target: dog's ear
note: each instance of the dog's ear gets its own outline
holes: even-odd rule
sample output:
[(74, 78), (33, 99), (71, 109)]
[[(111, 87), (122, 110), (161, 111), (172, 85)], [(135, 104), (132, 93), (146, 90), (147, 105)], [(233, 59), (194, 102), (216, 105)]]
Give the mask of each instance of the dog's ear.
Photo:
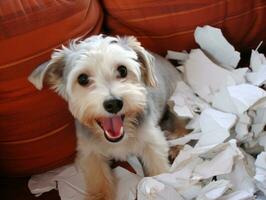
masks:
[(46, 83), (51, 86), (51, 88), (55, 89), (59, 94), (63, 96), (64, 91), (63, 76), (63, 72), (65, 64), (65, 54), (63, 50), (57, 50), (52, 54), (51, 59), (51, 60), (42, 64), (35, 69), (28, 78), (28, 79), (36, 88), (40, 90), (43, 88), (43, 84)]
[(141, 64), (143, 78), (146, 85), (152, 87), (156, 87), (157, 83), (156, 77), (154, 73), (154, 57), (146, 50), (142, 47), (140, 42), (133, 36), (127, 36), (129, 37), (119, 38), (118, 37), (119, 42), (120, 42), (124, 43), (121, 45), (126, 45), (137, 53), (138, 59)]

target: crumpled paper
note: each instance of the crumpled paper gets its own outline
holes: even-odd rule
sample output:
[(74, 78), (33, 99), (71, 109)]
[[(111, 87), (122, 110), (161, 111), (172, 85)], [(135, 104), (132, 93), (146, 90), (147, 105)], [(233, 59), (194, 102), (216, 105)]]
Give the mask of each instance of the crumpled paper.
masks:
[(215, 94), (212, 100), (212, 106), (226, 112), (229, 112), (237, 114), (242, 114), (246, 111), (259, 100), (264, 98), (265, 96), (266, 98), (266, 92), (262, 89), (253, 85), (244, 83), (246, 84), (241, 84), (233, 86), (229, 86), (225, 88), (222, 89)]
[(217, 64), (226, 68), (227, 69), (232, 69), (236, 68), (238, 63), (240, 59), (240, 53), (237, 51), (235, 51), (234, 47), (225, 39), (220, 29), (209, 26), (206, 26), (202, 27), (197, 27), (194, 33), (195, 41), (198, 43), (202, 50), (206, 51), (206, 52), (211, 58), (215, 60)]
[(258, 49), (262, 43), (262, 41), (257, 48), (256, 50), (252, 50), (250, 62), (250, 67), (252, 71), (247, 73), (247, 75), (246, 76), (248, 81), (254, 85), (260, 86), (266, 83), (266, 59), (264, 55), (259, 53), (258, 50)]
[(211, 60), (206, 56), (202, 50), (198, 49), (192, 49), (187, 59), (184, 64), (184, 78), (186, 82), (187, 82), (194, 92), (206, 101), (209, 102), (211, 101), (214, 94), (221, 89), (221, 88), (238, 84), (243, 83), (245, 80), (244, 76), (247, 69), (237, 69), (230, 71), (223, 68), (218, 65)]
[(266, 195), (266, 152), (264, 152), (266, 151), (262, 152), (258, 155), (255, 163), (256, 169), (256, 173), (254, 178), (256, 182), (257, 187)]
[(73, 165), (69, 165), (53, 170), (47, 172), (39, 175), (32, 176), (28, 183), (28, 186), (31, 192), (37, 196), (40, 196), (42, 193), (47, 192), (53, 189), (57, 189), (62, 200), (83, 200), (86, 193), (85, 190), (85, 181), (80, 171), (76, 166), (72, 164)]
[(177, 115), (181, 117), (193, 118), (196, 114), (196, 113), (200, 112), (209, 107), (209, 104), (205, 101), (199, 97), (196, 96), (196, 95), (190, 87), (183, 81), (179, 81), (177, 85), (174, 93), (171, 99), (169, 100), (174, 102), (174, 108), (172, 108), (178, 112)]
[[(235, 158), (231, 159), (225, 154), (219, 154), (215, 159), (223, 161), (217, 163), (213, 161), (215, 157), (211, 157), (211, 169), (208, 168), (208, 163), (203, 165), (206, 170), (206, 174), (211, 177), (203, 176), (204, 183), (210, 183), (213, 178), (218, 181), (223, 180), (228, 181), (230, 189), (218, 198), (209, 198), (197, 192), (197, 198), (210, 199), (253, 199), (256, 197), (266, 199), (265, 194), (266, 185), (265, 180), (266, 171), (265, 170), (265, 155), (261, 152), (256, 159), (256, 154), (265, 150), (266, 144), (266, 107), (265, 90), (257, 86), (263, 86), (265, 79), (264, 71), (266, 60), (264, 55), (258, 52), (258, 48), (252, 51), (250, 66), (251, 71), (246, 68), (236, 68), (239, 61), (239, 55), (231, 45), (224, 39), (221, 40), (222, 34), (215, 28), (206, 25), (204, 28), (197, 28), (195, 34), (196, 41), (202, 49), (192, 50), (186, 60), (182, 60), (184, 67), (184, 81), (193, 92), (190, 96), (196, 95), (194, 102), (198, 96), (210, 104), (198, 114), (194, 115), (187, 127), (194, 130), (189, 134), (183, 137), (168, 142), (172, 146), (176, 144), (180, 145), (188, 143), (190, 139), (197, 140), (196, 146), (190, 147), (190, 152), (193, 149), (199, 151), (198, 147), (205, 147), (209, 145), (226, 144), (231, 141), (235, 141), (235, 149), (239, 150), (239, 155)], [(222, 191), (222, 187), (214, 187), (215, 195)], [(200, 166), (202, 157), (192, 159)], [(206, 119), (206, 111), (215, 110), (214, 115), (208, 115)], [(179, 106), (173, 108), (178, 116), (180, 107)], [(191, 169), (191, 165), (182, 165), (187, 169)], [(178, 93), (172, 97), (173, 101), (178, 97)], [(228, 120), (228, 126), (224, 126), (223, 122)], [(178, 161), (179, 156), (182, 156), (182, 150), (175, 160)], [(202, 117), (206, 123), (206, 127), (203, 126)], [(221, 111), (225, 117), (219, 117)], [(193, 181), (193, 176), (191, 176), (189, 181)], [(194, 184), (186, 185), (186, 187), (190, 187)], [(187, 145), (184, 148), (186, 151)]]
[[(220, 30), (209, 26), (196, 28), (195, 38), (201, 49), (196, 49), (189, 52), (177, 52), (169, 51), (167, 58), (176, 60), (182, 65), (177, 67), (183, 74), (184, 79), (179, 81), (175, 92), (169, 101), (177, 115), (190, 119), (186, 127), (192, 132), (180, 138), (168, 141), (170, 146), (182, 145), (183, 147), (171, 166), (170, 171), (153, 177), (144, 177), (142, 166), (136, 157), (132, 157), (127, 160), (138, 174), (134, 174), (120, 167), (113, 169), (118, 181), (117, 186), (117, 200), (193, 200), (250, 200), (257, 199), (262, 200), (266, 199), (266, 117), (266, 93), (262, 86), (266, 83), (265, 56), (259, 52), (259, 47), (251, 53), (250, 68), (237, 68), (240, 58), (239, 52), (224, 38)], [(29, 187), (33, 193), (38, 195), (53, 188), (58, 189), (62, 200), (79, 200), (84, 193), (84, 187), (80, 173), (73, 165), (33, 177), (29, 183)], [(79, 179), (77, 186), (72, 180)]]
[[(58, 191), (59, 195), (62, 200), (84, 200), (86, 195), (86, 188), (85, 181), (83, 175), (81, 171), (78, 167), (73, 164), (71, 164), (38, 175), (32, 176), (28, 183), (28, 186), (32, 194), (38, 197), (39, 196), (44, 193), (54, 189)], [(117, 178), (117, 200), (135, 200), (137, 193), (136, 189), (139, 183), (144, 175), (143, 169), (139, 160), (135, 157), (129, 157), (127, 161), (133, 168), (136, 174), (133, 173), (121, 167), (117, 167), (113, 169), (113, 173)]]

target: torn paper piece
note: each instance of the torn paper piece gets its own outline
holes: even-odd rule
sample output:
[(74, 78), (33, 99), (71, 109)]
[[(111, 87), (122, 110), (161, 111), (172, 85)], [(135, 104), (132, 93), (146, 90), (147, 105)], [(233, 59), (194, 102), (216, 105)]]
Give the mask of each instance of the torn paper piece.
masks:
[(214, 182), (207, 186), (203, 188), (204, 184), (209, 182), (213, 176), (224, 175), (232, 172), (235, 160), (240, 160), (244, 158), (243, 154), (238, 148), (236, 144), (236, 140), (231, 140), (226, 143), (215, 145), (206, 146), (197, 148), (193, 148), (187, 145), (184, 148), (177, 157), (174, 162), (171, 168), (171, 173), (166, 173), (158, 175), (153, 177), (152, 184), (147, 183), (145, 192), (146, 195), (144, 199), (147, 199), (147, 195), (152, 198), (151, 191), (150, 187), (155, 188), (153, 194), (157, 194), (155, 196), (162, 193), (162, 191), (165, 191), (165, 186), (175, 189), (175, 190), (181, 196), (177, 196), (177, 198), (183, 197), (182, 198), (187, 200), (195, 198), (201, 199), (205, 199), (205, 197), (211, 197), (208, 199), (217, 199), (227, 192), (229, 185), (231, 189), (231, 184), (222, 184), (225, 183), (229, 183), (227, 180), (223, 181)]
[[(259, 191), (257, 193), (256, 191), (255, 198), (256, 200), (265, 200), (266, 198), (264, 194), (262, 193), (264, 192)], [(254, 198), (252, 199), (253, 200), (254, 200)]]
[(231, 75), (235, 81), (237, 86), (238, 83), (239, 84), (243, 84), (247, 82), (246, 77), (246, 73), (250, 70), (247, 68), (239, 68), (231, 71)]
[(192, 133), (176, 139), (170, 140), (168, 140), (168, 143), (170, 147), (180, 145), (184, 145), (191, 141), (192, 140), (197, 140), (201, 137), (202, 133), (200, 132), (196, 133)]
[(176, 69), (181, 72), (181, 76), (183, 74), (185, 70), (183, 65), (179, 65), (181, 66), (177, 66)]
[(262, 108), (266, 108), (266, 98), (262, 98), (256, 102), (249, 110), (249, 112), (253, 112), (255, 110)]
[(185, 199), (187, 200), (194, 199), (197, 197), (200, 192), (202, 187), (201, 184), (192, 184), (188, 187), (185, 187), (180, 190), (177, 189), (178, 193)]
[[(231, 72), (215, 64), (199, 49), (191, 50), (189, 55), (189, 59), (184, 64), (185, 69), (184, 76), (186, 82), (190, 85), (194, 92), (198, 94), (202, 98), (208, 102), (210, 102), (213, 94), (221, 89), (221, 88), (237, 84), (237, 80), (242, 80), (242, 78), (235, 79), (235, 72), (233, 77)], [(239, 75), (243, 75), (241, 72)]]
[(175, 91), (169, 100), (174, 102), (174, 107), (173, 109), (176, 114), (181, 117), (192, 118), (196, 115), (195, 114), (200, 112), (206, 108), (210, 107), (209, 106), (209, 104), (195, 95), (191, 88), (184, 82), (182, 81), (178, 81), (176, 87)]
[(61, 199), (62, 200), (82, 200), (84, 199), (86, 194), (85, 189), (85, 181), (81, 172), (73, 165), (69, 165), (38, 175), (32, 176), (30, 180), (29, 181), (28, 186), (31, 192), (32, 193), (38, 196), (45, 192), (47, 192), (53, 189), (58, 189), (59, 195)]
[[(201, 162), (202, 160), (199, 158), (198, 160), (196, 159), (192, 161), (195, 157), (198, 157), (198, 154), (193, 153), (193, 148), (189, 145), (185, 145), (176, 158), (173, 163), (171, 167), (170, 172), (177, 172), (183, 169), (189, 171), (186, 173), (181, 173), (183, 177), (181, 178), (186, 179), (187, 179), (191, 177), (191, 172), (195, 165)], [(205, 150), (208, 151), (209, 149)], [(187, 167), (184, 167), (185, 166)]]
[(168, 50), (167, 52), (166, 59), (176, 60), (180, 62), (178, 63), (184, 63), (188, 58), (189, 57), (187, 52), (186, 51), (180, 52), (179, 52)]
[(250, 67), (252, 70), (252, 72), (248, 72), (246, 75), (248, 81), (254, 85), (260, 86), (266, 83), (266, 59), (264, 55), (259, 53), (257, 50), (261, 44), (260, 42), (260, 44), (256, 50), (252, 50), (250, 61)]
[(237, 140), (242, 142), (244, 141), (251, 140), (252, 134), (250, 132), (251, 123), (251, 119), (249, 115), (247, 113), (243, 113), (238, 116), (239, 117), (237, 122), (235, 126), (236, 138)]
[(255, 162), (256, 169), (256, 173), (254, 177), (254, 178), (256, 182), (257, 187), (266, 195), (266, 152), (261, 152), (257, 157), (257, 158)]
[(184, 200), (176, 191), (174, 188), (167, 186), (151, 177), (146, 177), (142, 179), (138, 186), (138, 194), (137, 199), (144, 200), (151, 200), (149, 199), (158, 200)]
[(255, 110), (255, 116), (253, 120), (252, 127), (251, 125), (251, 130), (254, 134), (254, 137), (257, 138), (261, 132), (263, 132), (266, 125), (266, 108), (262, 108)]
[(28, 186), (32, 194), (33, 194), (37, 197), (38, 197), (44, 193), (57, 188), (57, 184), (56, 181), (53, 181), (54, 173), (48, 172), (48, 173), (32, 176), (30, 180), (29, 181)]
[(230, 182), (226, 180), (220, 180), (218, 181), (213, 181), (208, 184), (203, 188), (202, 189), (199, 194), (196, 200), (213, 200), (217, 199), (223, 195), (231, 186)]
[(235, 69), (240, 59), (240, 53), (237, 51), (235, 51), (234, 47), (225, 39), (220, 29), (212, 27), (207, 25), (208, 26), (201, 27), (197, 27), (194, 33), (194, 36), (195, 40), (203, 50), (207, 52), (207, 53), (211, 58), (215, 60), (216, 63), (228, 69)]
[(138, 176), (144, 177), (144, 173), (143, 168), (140, 161), (139, 160), (136, 156), (129, 156), (127, 160), (127, 161), (130, 165), (135, 171)]
[(259, 145), (263, 147), (264, 151), (266, 151), (266, 132), (265, 131), (263, 132), (259, 135), (258, 142), (259, 140)]
[(185, 128), (189, 130), (193, 130), (200, 131), (199, 115), (200, 114), (195, 114), (194, 118), (189, 121)]
[(217, 153), (210, 152), (204, 155), (204, 154), (199, 157), (204, 158), (205, 158), (204, 162), (201, 163), (196, 166), (194, 170), (192, 175), (193, 179), (197, 179), (199, 180), (211, 178), (211, 177), (219, 175), (226, 174), (231, 172), (234, 165), (234, 161), (236, 158), (240, 158), (243, 156), (242, 155), (237, 149), (236, 143), (233, 144), (229, 145), (228, 144), (227, 148)]
[(248, 72), (246, 75), (247, 80), (252, 84), (258, 86), (264, 85), (266, 82), (266, 64), (264, 65), (262, 65), (260, 70), (256, 72)]
[(239, 84), (241, 85), (228, 86), (228, 87), (223, 89), (215, 94), (212, 101), (212, 106), (216, 108), (225, 112), (229, 112), (237, 114), (242, 114), (246, 111), (254, 104), (258, 101), (266, 96), (266, 92), (262, 89), (258, 87), (254, 86), (250, 84)]
[(229, 180), (232, 184), (235, 191), (245, 191), (251, 194), (253, 194), (256, 192), (256, 188), (253, 180), (254, 172), (254, 159), (250, 156), (247, 154), (245, 154), (245, 159), (236, 159), (234, 165), (232, 172), (224, 175), (219, 176), (218, 179), (224, 179)]
[(254, 139), (250, 141), (244, 143), (244, 148), (247, 153), (255, 155), (256, 154), (261, 153), (259, 152), (263, 151), (263, 147), (259, 145), (258, 141), (257, 140), (256, 138), (254, 141)]
[(264, 54), (258, 52), (258, 49), (261, 44), (261, 42), (258, 47), (257, 46), (256, 50), (252, 50), (251, 54), (250, 63), (250, 67), (252, 70), (252, 71), (256, 72), (260, 71), (262, 65), (266, 65), (266, 56), (265, 58)]
[(201, 113), (200, 118), (200, 125), (202, 133), (201, 137), (196, 145), (196, 147), (211, 145), (222, 143), (226, 139), (230, 136), (230, 130), (235, 123), (237, 118), (234, 114), (229, 113), (225, 113), (211, 108), (207, 109), (206, 109)]
[(120, 167), (118, 167), (113, 170), (113, 172), (117, 179), (116, 187), (117, 185), (117, 190), (116, 194), (117, 194), (116, 200), (135, 200), (137, 196), (137, 186), (140, 181), (143, 177), (137, 175), (132, 173), (125, 169)]
[[(193, 172), (193, 171), (197, 165), (202, 163), (203, 159), (200, 158), (196, 155), (191, 154), (191, 152), (187, 151), (189, 152), (184, 151), (180, 157), (175, 160), (173, 165), (171, 167), (170, 171), (174, 173), (170, 174), (159, 175), (158, 178), (159, 179), (166, 184), (170, 185), (181, 191), (185, 188), (188, 187), (192, 184), (196, 184), (200, 181), (198, 180), (193, 180), (191, 179)], [(183, 158), (183, 162), (179, 163), (178, 160), (182, 160)]]
[(224, 175), (232, 172), (235, 160), (240, 160), (244, 158), (243, 154), (238, 148), (236, 144), (236, 140), (231, 140), (226, 143), (222, 143), (218, 145), (213, 145), (196, 148), (193, 148), (187, 145), (184, 148), (177, 157), (174, 162), (171, 168), (170, 173), (161, 174), (152, 178), (166, 186), (172, 187), (185, 199), (192, 199), (198, 197), (207, 197), (204, 195), (215, 197), (222, 196), (229, 187), (223, 185), (222, 182), (213, 183), (207, 187), (203, 190), (204, 185), (210, 181), (213, 176)]
[(237, 192), (233, 192), (227, 195), (225, 195), (218, 199), (221, 200), (253, 200), (255, 199), (254, 195), (248, 192), (244, 191), (235, 191)]
[[(231, 172), (234, 162), (235, 158), (243, 158), (241, 151), (239, 151), (235, 140), (231, 140), (228, 142), (217, 145), (213, 145), (195, 148), (190, 147), (187, 145), (182, 149), (177, 157), (174, 162), (171, 168), (172, 176), (169, 176), (169, 180), (162, 180), (162, 176), (160, 176), (160, 180), (168, 184), (179, 188), (183, 188), (187, 183), (194, 184), (198, 183), (201, 179), (207, 179), (213, 176), (229, 173)], [(179, 182), (183, 181), (183, 185)]]

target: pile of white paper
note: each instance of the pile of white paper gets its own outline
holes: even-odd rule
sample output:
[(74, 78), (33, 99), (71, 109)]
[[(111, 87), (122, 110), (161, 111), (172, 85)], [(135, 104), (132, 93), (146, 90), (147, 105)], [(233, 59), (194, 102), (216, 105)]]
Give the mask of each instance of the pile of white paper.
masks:
[[(184, 147), (176, 158), (169, 172), (152, 177), (143, 177), (143, 170), (138, 160), (132, 156), (128, 161), (138, 174), (134, 174), (120, 167), (114, 169), (114, 174), (118, 177), (117, 200), (124, 200), (174, 200), (231, 200), (266, 199), (266, 92), (262, 87), (266, 82), (266, 57), (258, 52), (258, 48), (252, 51), (250, 62), (250, 68), (239, 68), (240, 53), (224, 38), (220, 29), (205, 26), (196, 28), (195, 39), (201, 49), (193, 49), (190, 53), (169, 51), (167, 58), (176, 60), (183, 65), (176, 68), (183, 73), (184, 80), (178, 82), (175, 92), (171, 99), (174, 104), (173, 108), (177, 115), (191, 119), (186, 128), (192, 130), (191, 133), (181, 138), (169, 141), (169, 146), (183, 145)], [(54, 188), (58, 189), (62, 200), (78, 200), (84, 198), (84, 182), (79, 172), (73, 166), (33, 177), (28, 184), (33, 193), (38, 194)], [(194, 146), (189, 145), (191, 140), (196, 141)]]
[[(182, 56), (171, 51), (167, 57), (178, 60), (184, 66), (179, 68), (183, 69), (184, 80), (179, 82), (175, 92), (171, 99), (175, 103), (174, 110), (177, 115), (192, 119), (186, 128), (194, 130), (188, 135), (169, 142), (171, 146), (178, 145), (185, 145), (173, 164), (171, 172), (171, 176), (167, 175), (159, 175), (168, 179), (161, 179), (160, 183), (173, 187), (183, 199), (221, 199), (225, 200), (252, 199), (256, 198), (261, 199), (266, 198), (266, 155), (265, 151), (266, 145), (266, 91), (260, 87), (266, 83), (266, 60), (264, 55), (258, 52), (258, 48), (252, 51), (250, 62), (250, 68), (236, 68), (240, 59), (240, 54), (226, 40), (219, 29), (208, 26), (196, 28), (195, 39), (201, 49), (194, 49), (186, 56)], [(192, 146), (186, 144), (191, 140), (197, 140), (196, 144)]]

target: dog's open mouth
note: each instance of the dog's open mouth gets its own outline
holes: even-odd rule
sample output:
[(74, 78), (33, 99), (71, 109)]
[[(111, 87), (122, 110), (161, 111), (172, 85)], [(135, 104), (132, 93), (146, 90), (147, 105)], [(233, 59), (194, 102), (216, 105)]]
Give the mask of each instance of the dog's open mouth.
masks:
[(115, 115), (117, 116), (107, 117), (103, 117), (97, 120), (97, 121), (99, 125), (103, 130), (105, 136), (108, 141), (112, 142), (116, 142), (120, 141), (123, 137), (124, 136), (124, 132), (123, 123), (124, 118), (123, 114), (122, 116)]

